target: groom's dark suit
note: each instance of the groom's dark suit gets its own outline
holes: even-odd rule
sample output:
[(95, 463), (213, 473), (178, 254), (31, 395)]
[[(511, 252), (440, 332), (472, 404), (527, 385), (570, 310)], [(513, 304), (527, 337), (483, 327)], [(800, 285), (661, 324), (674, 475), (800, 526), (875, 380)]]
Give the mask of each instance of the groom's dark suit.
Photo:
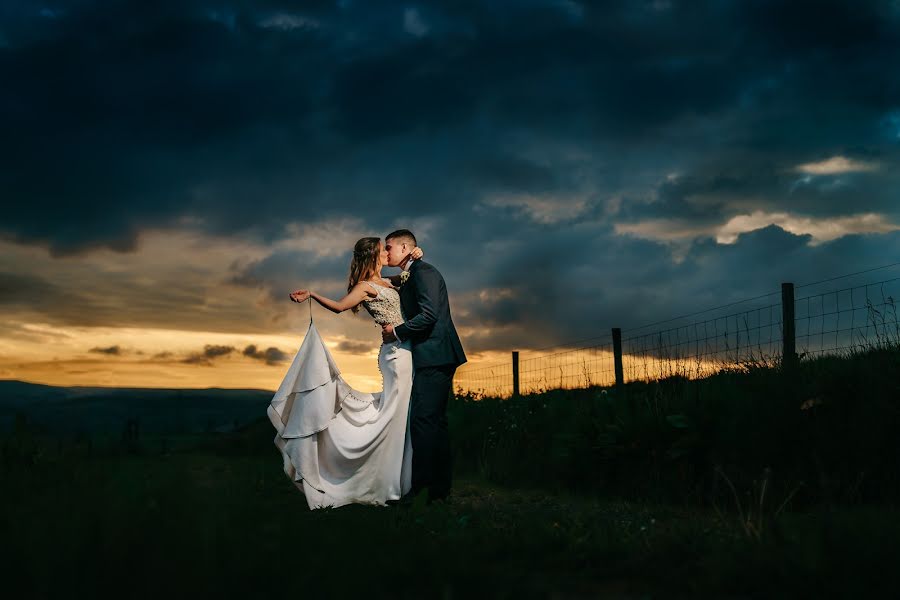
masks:
[(413, 453), (412, 478), (412, 494), (427, 488), (431, 499), (446, 497), (450, 490), (452, 466), (446, 412), (448, 397), (451, 391), (453, 376), (457, 367), (467, 361), (451, 317), (445, 282), (438, 269), (418, 259), (409, 268), (410, 275), (399, 291), (406, 322), (394, 328), (396, 334), (401, 341), (411, 340), (412, 346), (414, 375), (410, 404), (410, 428)]

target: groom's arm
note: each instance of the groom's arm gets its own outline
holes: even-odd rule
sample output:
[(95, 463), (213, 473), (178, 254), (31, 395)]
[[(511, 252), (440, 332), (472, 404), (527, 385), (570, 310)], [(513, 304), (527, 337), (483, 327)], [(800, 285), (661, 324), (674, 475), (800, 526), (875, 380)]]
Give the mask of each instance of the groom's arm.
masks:
[(420, 312), (414, 317), (394, 328), (394, 333), (400, 341), (409, 339), (418, 340), (426, 338), (431, 332), (437, 319), (436, 299), (439, 298), (441, 281), (439, 273), (434, 268), (418, 268), (413, 275), (417, 302)]

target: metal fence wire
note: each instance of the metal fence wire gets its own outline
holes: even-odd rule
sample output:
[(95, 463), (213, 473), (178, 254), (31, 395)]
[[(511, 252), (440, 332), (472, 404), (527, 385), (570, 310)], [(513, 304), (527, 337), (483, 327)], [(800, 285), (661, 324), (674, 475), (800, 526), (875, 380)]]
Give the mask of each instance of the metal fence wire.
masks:
[[(900, 287), (900, 276), (813, 293), (816, 285), (859, 274), (852, 274), (796, 287), (783, 283), (782, 290), (684, 316), (621, 332), (621, 353), (617, 356), (613, 341), (616, 333), (592, 340), (590, 344), (560, 345), (564, 348), (544, 355), (536, 351), (513, 352), (513, 360), (489, 364), (467, 363), (458, 370), (454, 380), (454, 389), (461, 394), (507, 397), (516, 393), (527, 394), (551, 390), (616, 385), (616, 359), (620, 360), (623, 381), (648, 381), (674, 376), (702, 378), (727, 369), (745, 369), (755, 366), (775, 366), (783, 360), (786, 348), (801, 360), (827, 355), (842, 355), (867, 349), (900, 346), (900, 336), (896, 300)], [(740, 304), (746, 305), (742, 309), (716, 315)], [(657, 325), (669, 325), (663, 329), (645, 330)], [(786, 317), (794, 327), (784, 327)], [(802, 290), (800, 297), (795, 297), (795, 290)]]

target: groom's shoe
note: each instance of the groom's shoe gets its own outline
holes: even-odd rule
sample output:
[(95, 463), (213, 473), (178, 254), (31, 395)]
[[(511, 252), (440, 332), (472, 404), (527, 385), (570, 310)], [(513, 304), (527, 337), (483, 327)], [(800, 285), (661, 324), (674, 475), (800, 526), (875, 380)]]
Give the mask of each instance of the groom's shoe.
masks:
[(399, 500), (395, 502), (397, 506), (408, 507), (424, 505), (428, 503), (428, 489), (422, 489), (420, 490), (414, 490), (409, 492), (403, 496)]

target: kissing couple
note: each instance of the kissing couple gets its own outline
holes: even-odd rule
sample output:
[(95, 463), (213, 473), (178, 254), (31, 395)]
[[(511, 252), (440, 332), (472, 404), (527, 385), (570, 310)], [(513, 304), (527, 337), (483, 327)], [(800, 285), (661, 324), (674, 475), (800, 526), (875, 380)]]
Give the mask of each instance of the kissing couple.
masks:
[[(451, 317), (446, 283), (437, 268), (425, 262), (413, 232), (403, 229), (390, 233), (383, 241), (375, 236), (357, 240), (351, 257), (347, 295), (336, 301), (304, 288), (289, 294), (294, 302), (315, 301), (335, 314), (364, 307), (382, 329), (382, 342), (377, 359), (384, 385), (380, 392), (368, 393), (355, 390), (344, 381), (335, 362), (311, 321), (303, 342), (266, 412), (277, 431), (275, 443), (282, 453), (285, 472), (304, 493), (310, 508), (337, 507), (353, 503), (382, 505), (407, 501), (425, 492), (429, 501), (447, 498), (451, 489), (451, 455), (446, 413), (454, 372), (467, 360)], [(400, 267), (402, 273), (384, 278), (383, 267)]]

